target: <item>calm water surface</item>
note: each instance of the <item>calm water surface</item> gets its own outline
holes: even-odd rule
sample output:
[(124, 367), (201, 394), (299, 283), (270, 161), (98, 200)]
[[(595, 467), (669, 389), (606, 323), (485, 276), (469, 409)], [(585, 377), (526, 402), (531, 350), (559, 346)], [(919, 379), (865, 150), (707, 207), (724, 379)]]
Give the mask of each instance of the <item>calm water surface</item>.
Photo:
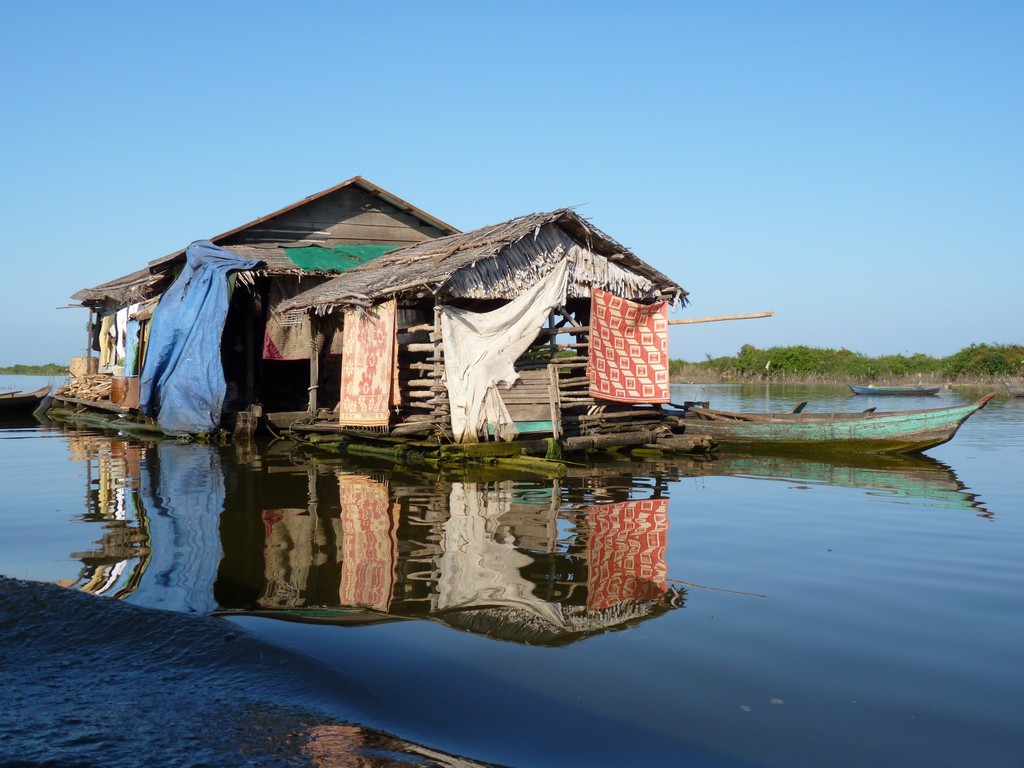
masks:
[[(1000, 396), (968, 421), (952, 442), (914, 459), (850, 462), (721, 456), (716, 462), (633, 457), (576, 467), (561, 479), (483, 475), (449, 477), (304, 453), (283, 440), (250, 448), (135, 440), (88, 430), (15, 423), (0, 428), (0, 672), (0, 765), (344, 765), (353, 751), (368, 765), (961, 766), (1024, 766), (1024, 560), (1024, 400)], [(854, 397), (837, 387), (675, 386), (673, 399), (710, 400), (715, 407), (778, 411), (809, 399), (808, 410), (912, 409), (964, 403), (984, 393), (957, 389), (933, 398)]]

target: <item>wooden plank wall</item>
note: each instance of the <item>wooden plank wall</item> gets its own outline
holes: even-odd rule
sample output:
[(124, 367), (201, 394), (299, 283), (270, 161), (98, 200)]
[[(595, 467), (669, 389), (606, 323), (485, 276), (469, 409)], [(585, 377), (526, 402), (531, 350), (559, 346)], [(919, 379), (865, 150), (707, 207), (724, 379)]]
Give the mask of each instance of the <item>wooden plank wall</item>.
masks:
[[(598, 435), (657, 428), (663, 417), (654, 409), (596, 400), (590, 396), (587, 372), (589, 327), (577, 325), (575, 329), (564, 327), (544, 329), (533, 346), (517, 361), (516, 368), (521, 378), (508, 390), (501, 390), (500, 394), (515, 422), (554, 421), (561, 423), (560, 436)], [(393, 435), (434, 434), (451, 440), (450, 411), (444, 375), (444, 356), (439, 324), (433, 323), (399, 329), (399, 349), (398, 354), (402, 397), (401, 414), (390, 430)], [(560, 343), (552, 343), (555, 336), (564, 338)]]
[(248, 228), (225, 241), (223, 245), (312, 241), (327, 245), (348, 243), (408, 245), (444, 235), (439, 229), (428, 225), (413, 215), (402, 211), (357, 187), (345, 187), (335, 192)]

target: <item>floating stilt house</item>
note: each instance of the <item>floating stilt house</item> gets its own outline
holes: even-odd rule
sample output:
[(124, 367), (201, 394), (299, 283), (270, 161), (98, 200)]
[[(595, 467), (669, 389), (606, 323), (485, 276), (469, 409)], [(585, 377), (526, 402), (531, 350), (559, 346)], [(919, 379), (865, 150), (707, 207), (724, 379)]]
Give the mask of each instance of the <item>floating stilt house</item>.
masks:
[(72, 296), (89, 311), (87, 354), (71, 362), (72, 383), (55, 394), (53, 415), (77, 417), (95, 413), (125, 417), (171, 434), (203, 433), (250, 424), (256, 419), (239, 419), (238, 414), (254, 415), (264, 412), (306, 414), (310, 409), (310, 377), (331, 384), (331, 370), (340, 375), (340, 365), (323, 364), (333, 353), (329, 343), (316, 349), (326, 360), (316, 359), (307, 337), (308, 326), (278, 323), (278, 305), (356, 265), (363, 264), (391, 250), (456, 233), (456, 229), (364, 179), (357, 177), (231, 230), (154, 261), (137, 271)]
[(406, 246), (350, 270), (280, 304), (281, 323), (309, 322), (311, 340), (327, 337), (320, 329), (342, 327), (340, 389), (333, 395), (323, 381), (311, 381), (309, 391), (320, 394), (306, 419), (276, 425), (316, 440), (396, 445), (396, 441), (446, 452), (456, 447), (470, 455), (496, 455), (502, 451), (551, 453), (552, 445), (566, 449), (684, 442), (669, 432), (659, 406), (669, 402), (668, 309), (687, 304), (687, 291), (568, 208), (524, 216), (492, 226)]

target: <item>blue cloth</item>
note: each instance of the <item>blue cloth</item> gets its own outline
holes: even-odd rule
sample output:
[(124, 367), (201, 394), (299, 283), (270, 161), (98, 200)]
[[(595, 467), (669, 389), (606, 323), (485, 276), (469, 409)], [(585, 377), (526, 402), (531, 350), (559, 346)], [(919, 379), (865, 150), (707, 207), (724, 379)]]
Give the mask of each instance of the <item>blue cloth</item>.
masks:
[(252, 269), (261, 263), (258, 259), (245, 259), (206, 240), (193, 242), (186, 250), (186, 263), (182, 271), (160, 299), (152, 320), (140, 383), (140, 411), (156, 418), (158, 426), (169, 434), (202, 434), (218, 430), (226, 388), (221, 359), (221, 341), (229, 303), (228, 275), (232, 272)]

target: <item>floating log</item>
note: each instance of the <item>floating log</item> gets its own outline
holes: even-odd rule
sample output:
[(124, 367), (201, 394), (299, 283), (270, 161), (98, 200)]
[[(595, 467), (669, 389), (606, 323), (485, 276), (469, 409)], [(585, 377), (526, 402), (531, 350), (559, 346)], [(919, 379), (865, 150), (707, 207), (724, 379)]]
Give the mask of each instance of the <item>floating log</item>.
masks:
[(634, 432), (622, 432), (605, 435), (600, 434), (574, 437), (567, 437), (563, 439), (563, 447), (567, 450), (582, 450), (590, 448), (597, 448), (617, 446), (642, 445), (656, 442), (662, 433), (660, 430), (643, 430)]
[(655, 448), (683, 453), (697, 453), (706, 454), (717, 450), (717, 442), (705, 436), (697, 436), (673, 433), (662, 436), (653, 444)]
[(390, 430), (390, 435), (399, 436), (427, 433), (433, 432), (441, 427), (436, 420), (432, 419), (428, 421), (412, 421), (397, 425)]

